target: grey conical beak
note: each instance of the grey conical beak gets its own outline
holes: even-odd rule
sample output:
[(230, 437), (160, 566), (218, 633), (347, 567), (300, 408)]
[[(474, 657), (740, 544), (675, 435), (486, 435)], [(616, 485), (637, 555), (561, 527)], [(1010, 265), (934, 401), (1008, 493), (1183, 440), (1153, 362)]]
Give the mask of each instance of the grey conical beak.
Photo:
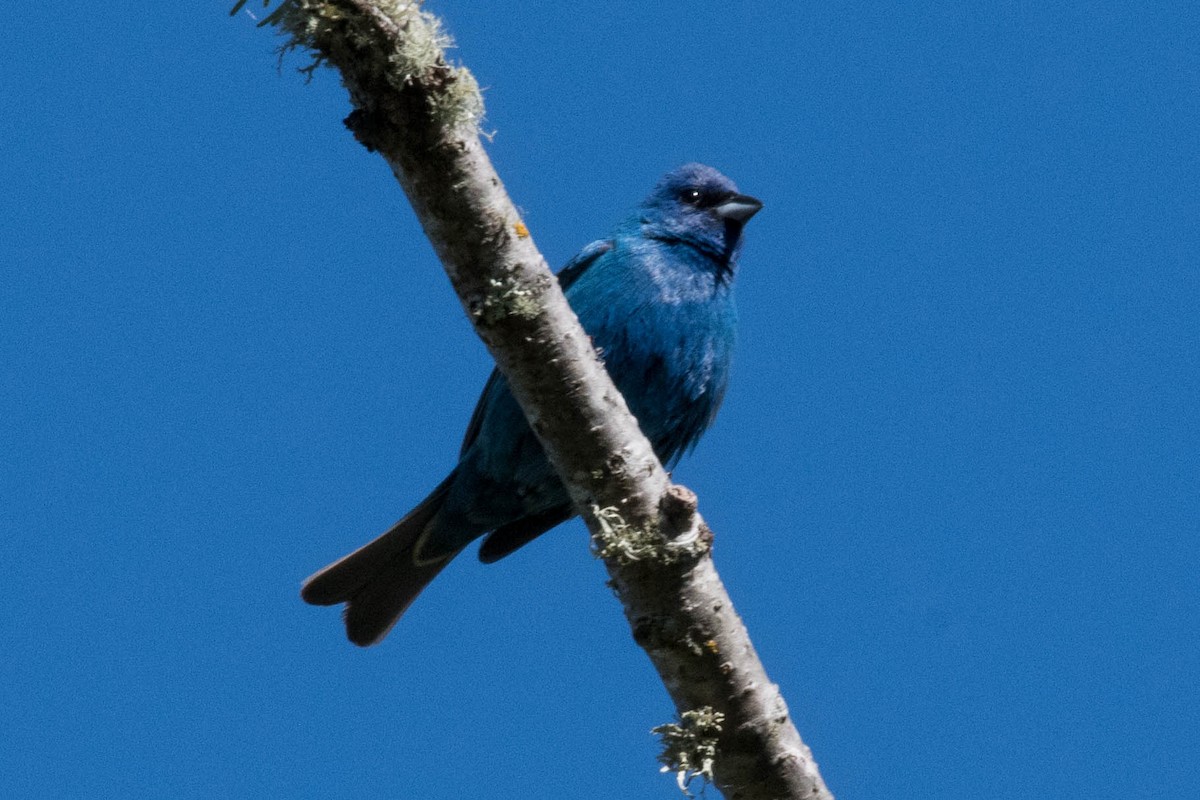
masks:
[(756, 214), (763, 206), (762, 201), (747, 195), (735, 195), (714, 208), (716, 213), (724, 219), (743, 224)]

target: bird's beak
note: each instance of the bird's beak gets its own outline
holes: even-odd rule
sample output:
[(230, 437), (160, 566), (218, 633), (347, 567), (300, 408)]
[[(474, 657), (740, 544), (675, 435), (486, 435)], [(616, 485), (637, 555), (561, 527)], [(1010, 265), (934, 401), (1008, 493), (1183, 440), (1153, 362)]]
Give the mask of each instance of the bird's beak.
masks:
[(735, 195), (716, 207), (715, 212), (724, 219), (738, 223), (743, 224), (756, 214), (764, 205), (761, 201), (751, 196), (745, 195)]

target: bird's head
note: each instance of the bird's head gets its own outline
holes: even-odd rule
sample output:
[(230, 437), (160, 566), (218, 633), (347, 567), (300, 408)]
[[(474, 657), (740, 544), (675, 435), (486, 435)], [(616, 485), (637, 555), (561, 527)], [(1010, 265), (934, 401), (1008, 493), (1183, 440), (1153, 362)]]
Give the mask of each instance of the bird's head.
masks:
[(740, 193), (731, 180), (713, 168), (697, 163), (689, 163), (666, 174), (640, 208), (640, 219), (643, 233), (650, 238), (687, 243), (706, 253), (723, 265), (729, 265), (736, 256), (743, 226), (764, 205), (758, 199)]

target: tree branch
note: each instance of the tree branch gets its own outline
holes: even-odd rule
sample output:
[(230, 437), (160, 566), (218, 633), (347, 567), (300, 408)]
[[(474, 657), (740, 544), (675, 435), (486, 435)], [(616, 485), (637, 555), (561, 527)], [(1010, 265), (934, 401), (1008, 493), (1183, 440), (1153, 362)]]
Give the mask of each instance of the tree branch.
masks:
[[(701, 712), (716, 743), (710, 766), (714, 783), (730, 799), (832, 798), (792, 722), (777, 687), (770, 682), (709, 556), (712, 534), (696, 512), (696, 497), (669, 479), (580, 326), (485, 153), (477, 131), (483, 104), (471, 73), (446, 61), (439, 21), (416, 3), (393, 0), (295, 0), (271, 18), (291, 37), (285, 48), (304, 47), (316, 55), (310, 70), (325, 62), (339, 69), (355, 109), (345, 122), (361, 143), (385, 158), (409, 199), (476, 330), (489, 349), (591, 531), (596, 551), (603, 557), (638, 644), (647, 651), (686, 725)], [(694, 756), (669, 750), (665, 757), (671, 769), (710, 775)]]

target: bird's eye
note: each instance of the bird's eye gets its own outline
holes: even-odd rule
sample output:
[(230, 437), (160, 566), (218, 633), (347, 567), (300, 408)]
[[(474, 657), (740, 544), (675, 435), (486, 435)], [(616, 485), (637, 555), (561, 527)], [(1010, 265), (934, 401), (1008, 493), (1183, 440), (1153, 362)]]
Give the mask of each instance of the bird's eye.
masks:
[(684, 190), (681, 195), (682, 202), (691, 205), (699, 205), (702, 198), (702, 193), (696, 188)]

